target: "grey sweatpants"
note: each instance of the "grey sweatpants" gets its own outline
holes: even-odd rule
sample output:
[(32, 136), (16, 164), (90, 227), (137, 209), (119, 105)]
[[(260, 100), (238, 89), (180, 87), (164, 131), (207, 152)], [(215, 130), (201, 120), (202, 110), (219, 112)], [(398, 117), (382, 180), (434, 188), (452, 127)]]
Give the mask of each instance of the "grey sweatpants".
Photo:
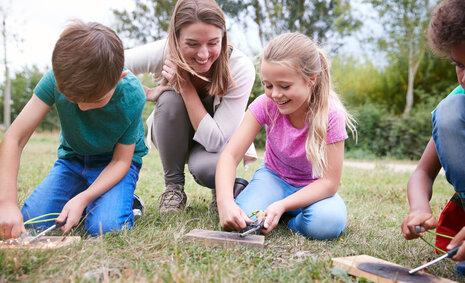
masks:
[[(211, 188), (215, 188), (215, 172), (218, 159), (221, 152), (207, 152), (203, 146), (193, 140), (194, 130), (192, 126), (183, 100), (180, 94), (173, 91), (166, 91), (159, 97), (155, 107), (154, 121), (152, 131), (152, 138), (159, 152), (164, 172), (164, 176), (165, 184), (171, 183), (184, 185), (185, 182), (184, 169), (185, 164), (187, 160), (189, 170), (198, 184)], [(213, 96), (207, 96), (201, 99), (202, 103), (209, 114), (213, 116)]]

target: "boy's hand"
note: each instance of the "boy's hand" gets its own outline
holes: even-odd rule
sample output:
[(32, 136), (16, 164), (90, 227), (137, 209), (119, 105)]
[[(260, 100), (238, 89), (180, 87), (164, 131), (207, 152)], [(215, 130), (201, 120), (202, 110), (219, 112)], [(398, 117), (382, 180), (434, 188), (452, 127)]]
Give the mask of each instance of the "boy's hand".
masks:
[(81, 194), (79, 194), (67, 202), (59, 216), (56, 221), (59, 222), (63, 222), (66, 218), (66, 224), (59, 228), (65, 233), (70, 231), (72, 227), (76, 226), (79, 222), (83, 211), (87, 207), (88, 203), (83, 199)]
[(258, 222), (262, 222), (263, 218), (265, 219), (264, 225), (264, 228), (259, 231), (264, 232), (262, 233), (267, 234), (273, 230), (277, 226), (280, 219), (285, 210), (280, 201), (277, 201), (268, 206), (265, 211), (265, 215), (263, 215), (263, 213), (258, 213), (257, 218)]
[(234, 201), (231, 201), (222, 205), (218, 205), (218, 211), (220, 220), (220, 224), (223, 229), (231, 231), (238, 231), (243, 230), (247, 228), (247, 223), (254, 223), (246, 214)]
[(27, 234), (26, 230), (23, 223), (23, 217), (16, 203), (10, 203), (0, 203), (0, 237), (13, 238), (18, 238), (21, 233)]
[(463, 245), (463, 243), (465, 239), (465, 228), (464, 226), (451, 241), (447, 247), (448, 250), (450, 250), (456, 247), (457, 245), (462, 244), (462, 247), (460, 247), (455, 256), (452, 257), (453, 260), (458, 261), (464, 261), (465, 259), (465, 245)]
[(145, 93), (146, 97), (146, 101), (156, 102), (161, 94), (166, 91), (173, 90), (172, 86), (166, 84), (168, 83), (164, 80), (162, 83), (153, 88), (149, 88), (145, 86), (143, 86)]
[[(423, 236), (423, 232), (437, 227), (438, 223), (437, 219), (429, 212), (421, 212), (417, 213), (411, 213), (406, 217), (402, 223), (401, 228), (403, 236), (408, 240), (417, 238)], [(421, 231), (417, 233), (415, 226), (421, 226)]]

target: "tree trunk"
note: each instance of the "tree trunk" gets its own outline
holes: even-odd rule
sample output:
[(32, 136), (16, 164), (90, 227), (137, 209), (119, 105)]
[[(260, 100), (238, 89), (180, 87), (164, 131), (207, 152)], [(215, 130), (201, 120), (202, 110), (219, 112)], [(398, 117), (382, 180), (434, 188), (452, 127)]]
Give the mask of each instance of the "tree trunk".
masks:
[(4, 45), (4, 56), (5, 76), (5, 80), (4, 101), (4, 122), (3, 126), (5, 131), (8, 129), (11, 123), (10, 117), (11, 95), (11, 89), (10, 84), (9, 71), (7, 57), (7, 46), (6, 25), (6, 14), (3, 14), (3, 28), (2, 33)]

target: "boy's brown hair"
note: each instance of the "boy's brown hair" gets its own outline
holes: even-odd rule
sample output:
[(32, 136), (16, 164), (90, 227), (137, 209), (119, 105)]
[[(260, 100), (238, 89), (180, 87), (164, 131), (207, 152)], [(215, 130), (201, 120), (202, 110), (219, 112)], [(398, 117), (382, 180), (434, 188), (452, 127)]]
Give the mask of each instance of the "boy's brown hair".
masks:
[(452, 46), (458, 43), (465, 42), (465, 0), (444, 0), (434, 9), (430, 23), (427, 32), (430, 48), (437, 54), (441, 56), (450, 56)]
[(93, 102), (99, 99), (115, 87), (120, 79), (124, 65), (124, 48), (120, 39), (113, 30), (99, 23), (93, 22), (85, 23), (76, 19), (62, 32), (54, 47), (52, 58), (52, 66), (58, 90), (68, 99), (73, 102)]

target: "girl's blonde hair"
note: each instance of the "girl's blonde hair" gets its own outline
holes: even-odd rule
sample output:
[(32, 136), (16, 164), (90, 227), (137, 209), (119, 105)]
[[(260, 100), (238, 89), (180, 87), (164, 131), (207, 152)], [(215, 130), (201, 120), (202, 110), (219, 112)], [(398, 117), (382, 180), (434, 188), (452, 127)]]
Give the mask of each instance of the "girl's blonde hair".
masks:
[(268, 43), (263, 52), (260, 63), (263, 61), (279, 64), (292, 69), (298, 74), (302, 76), (306, 82), (310, 83), (313, 79), (311, 78), (316, 78), (309, 92), (307, 101), (308, 107), (306, 118), (308, 121), (308, 134), (305, 147), (306, 149), (306, 156), (312, 165), (312, 173), (313, 177), (323, 177), (323, 173), (327, 166), (327, 142), (328, 114), (330, 101), (337, 107), (343, 109), (346, 120), (346, 124), (353, 133), (355, 132), (354, 121), (349, 113), (345, 109), (337, 94), (332, 90), (331, 86), (330, 69), (328, 60), (324, 52), (309, 38), (303, 34), (295, 33), (285, 33), (276, 37)]
[[(223, 96), (228, 90), (229, 83), (233, 84), (233, 80), (230, 72), (229, 63), (228, 43), (227, 36), (225, 18), (223, 13), (215, 0), (179, 0), (176, 5), (172, 15), (168, 33), (168, 46), (170, 56), (177, 66), (178, 70), (175, 74), (173, 85), (175, 89), (179, 90), (181, 81), (188, 78), (183, 78), (180, 74), (179, 70), (184, 70), (191, 74), (209, 82), (207, 90), (210, 95), (214, 95)], [(213, 25), (221, 29), (223, 34), (222, 38), (220, 55), (210, 68), (211, 78), (207, 78), (194, 71), (189, 65), (180, 51), (179, 42), (179, 38), (181, 30), (185, 25), (201, 22)]]

